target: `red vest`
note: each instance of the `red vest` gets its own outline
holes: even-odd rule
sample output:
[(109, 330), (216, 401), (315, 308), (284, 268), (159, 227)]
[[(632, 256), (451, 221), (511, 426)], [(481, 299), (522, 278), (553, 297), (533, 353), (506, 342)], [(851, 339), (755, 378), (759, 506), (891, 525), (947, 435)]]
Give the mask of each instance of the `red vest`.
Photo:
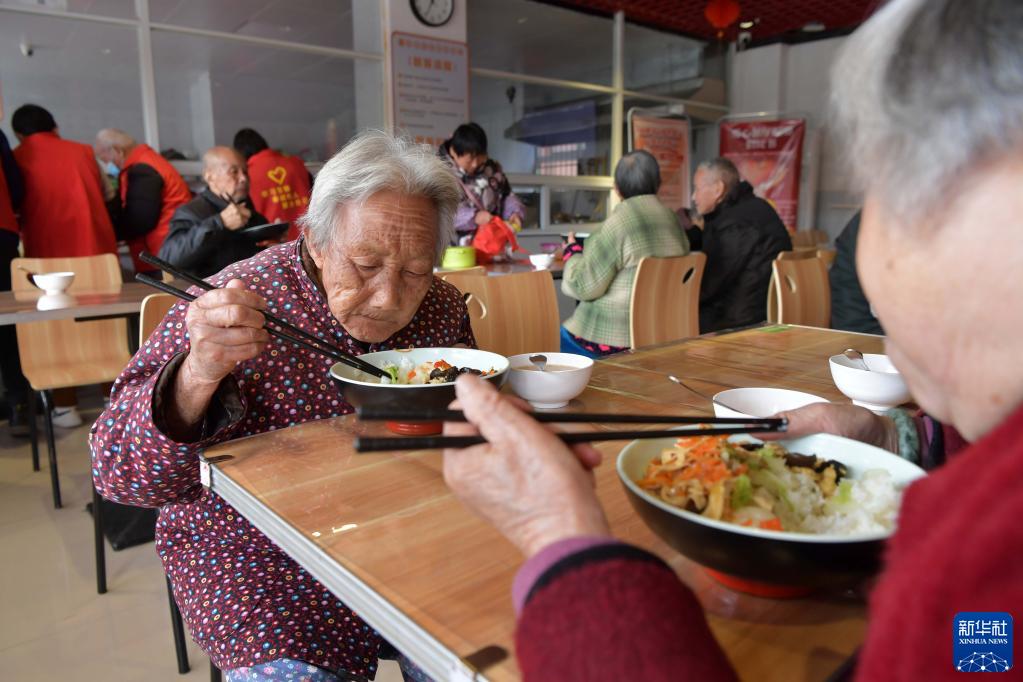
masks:
[(82, 257), (117, 252), (116, 239), (104, 200), (100, 172), (91, 147), (75, 142), (61, 139), (56, 133), (34, 133), (25, 138), (13, 152), (24, 177), (25, 196), (22, 208), (22, 239), (26, 258)]
[(19, 232), (19, 228), (13, 208), (6, 179), (2, 165), (0, 165), (0, 229), (2, 229), (17, 233)]
[[(150, 166), (159, 174), (163, 181), (161, 200), (161, 211), (158, 224), (146, 237), (150, 248), (154, 253), (158, 251), (168, 233), (171, 218), (178, 207), (192, 200), (192, 194), (184, 180), (172, 165), (158, 153), (146, 144), (138, 144), (126, 158), (120, 174), (120, 193), (122, 205), (127, 195), (128, 177), (126, 172), (131, 166), (140, 163)], [(152, 241), (158, 237), (158, 245)]]
[(270, 222), (280, 222), (287, 221), (291, 223), (287, 236), (287, 240), (295, 240), (300, 232), (296, 221), (305, 213), (311, 193), (311, 185), (308, 171), (300, 158), (293, 156), (287, 156), (274, 149), (267, 149), (254, 154), (248, 161), (248, 171), (250, 179), (250, 197), (257, 211), (267, 218)]

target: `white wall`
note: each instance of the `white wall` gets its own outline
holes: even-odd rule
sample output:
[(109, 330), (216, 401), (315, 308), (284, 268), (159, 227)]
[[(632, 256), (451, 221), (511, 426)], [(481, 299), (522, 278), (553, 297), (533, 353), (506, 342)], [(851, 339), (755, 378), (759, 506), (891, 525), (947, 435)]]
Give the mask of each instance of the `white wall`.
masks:
[(841, 37), (793, 45), (776, 44), (732, 54), (729, 72), (729, 98), (732, 114), (754, 113), (759, 111), (797, 113), (807, 116), (812, 135), (815, 130), (821, 140), (816, 155), (810, 143), (804, 153), (804, 172), (801, 187), (801, 206), (806, 206), (805, 196), (815, 188), (816, 207), (812, 215), (800, 211), (800, 226), (824, 229), (834, 239), (855, 211), (860, 196), (852, 190), (852, 184), (842, 162), (840, 152), (828, 121), (828, 100), (830, 89), (830, 70), (838, 51), (847, 39)]

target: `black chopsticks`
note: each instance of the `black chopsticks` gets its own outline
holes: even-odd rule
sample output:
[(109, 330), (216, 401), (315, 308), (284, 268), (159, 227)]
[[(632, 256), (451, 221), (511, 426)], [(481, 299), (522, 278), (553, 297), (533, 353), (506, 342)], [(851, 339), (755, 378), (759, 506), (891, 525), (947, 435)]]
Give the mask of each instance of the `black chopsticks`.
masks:
[[(763, 425), (758, 431), (767, 431), (786, 426), (788, 421), (783, 418), (686, 416), (602, 413), (575, 413), (535, 412), (530, 415), (537, 421), (544, 423), (612, 423), (655, 424), (744, 425)], [(365, 405), (355, 408), (356, 415), (363, 421), (434, 422), (438, 421), (461, 422), (467, 421), (462, 411), (447, 409), (411, 409), (388, 406)]]
[[(687, 437), (696, 436), (728, 435), (784, 431), (784, 426), (767, 427), (761, 426), (737, 425), (732, 427), (680, 429), (675, 430), (621, 431), (587, 432), (583, 433), (557, 433), (558, 438), (567, 444), (573, 444), (605, 441)], [(488, 442), (481, 436), (426, 436), (422, 437), (359, 437), (355, 439), (354, 450), (361, 453), (385, 451), (438, 449), (445, 448), (464, 448)]]
[[(665, 430), (613, 431), (555, 434), (566, 444), (619, 440), (628, 440), (698, 436), (729, 435), (786, 431), (788, 423), (784, 418), (715, 418), (684, 416), (637, 415), (594, 413), (533, 413), (534, 418), (543, 423), (669, 423), (708, 426), (712, 428), (697, 428)], [(487, 442), (482, 436), (425, 436), (421, 437), (360, 437), (355, 440), (355, 452), (369, 452), (469, 447)], [(356, 413), (365, 420), (436, 421), (466, 421), (463, 413), (455, 410), (421, 410), (416, 412), (375, 407), (362, 407)]]
[[(326, 356), (347, 365), (377, 377), (391, 377), (387, 372), (355, 356), (350, 355), (314, 336), (269, 313), (264, 311), (263, 315), (267, 322), (266, 329), (272, 336)], [(144, 251), (140, 256), (140, 260), (157, 267), (175, 277), (208, 291), (218, 288), (205, 281), (179, 269), (167, 262)], [(186, 301), (192, 302), (197, 297), (164, 282), (143, 274), (137, 274), (136, 279), (141, 282)], [(281, 328), (281, 330), (270, 328), (271, 323)]]

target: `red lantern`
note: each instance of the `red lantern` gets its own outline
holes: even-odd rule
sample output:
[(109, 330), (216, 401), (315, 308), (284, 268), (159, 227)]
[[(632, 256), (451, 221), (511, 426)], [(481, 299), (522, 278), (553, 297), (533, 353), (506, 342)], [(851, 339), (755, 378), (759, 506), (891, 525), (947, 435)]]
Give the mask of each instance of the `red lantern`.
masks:
[(704, 12), (705, 17), (712, 26), (718, 30), (717, 36), (720, 40), (724, 35), (724, 30), (739, 19), (741, 11), (740, 5), (737, 0), (709, 0)]

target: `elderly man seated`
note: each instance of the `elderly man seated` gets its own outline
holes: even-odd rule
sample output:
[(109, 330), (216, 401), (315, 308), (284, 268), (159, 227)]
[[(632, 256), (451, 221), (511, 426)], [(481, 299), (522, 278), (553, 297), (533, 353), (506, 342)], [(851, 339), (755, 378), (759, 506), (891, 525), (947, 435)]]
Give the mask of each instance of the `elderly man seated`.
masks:
[(598, 231), (585, 242), (585, 248), (570, 234), (566, 248), (562, 289), (565, 294), (580, 301), (574, 313), (561, 328), (561, 351), (598, 357), (621, 351), (630, 345), (630, 299), (637, 267), (644, 256), (667, 257), (686, 255), (689, 251), (688, 241), (673, 211), (660, 202), (656, 195), (661, 183), (658, 163), (650, 153), (640, 150), (624, 155), (615, 168), (615, 189), (622, 200)]
[(702, 244), (693, 243), (693, 248), (705, 252), (707, 260), (701, 287), (700, 306), (700, 329), (702, 333), (756, 324), (766, 319), (766, 301), (772, 270), (772, 262), (781, 251), (792, 250), (791, 239), (782, 221), (768, 202), (754, 195), (752, 186), (741, 178), (734, 164), (724, 157), (700, 164), (694, 178), (694, 202), (697, 210), (704, 219), (702, 235), (696, 230), (690, 230), (690, 235), (702, 236)]
[(284, 672), (310, 663), (321, 680), (373, 678), (382, 638), (236, 511), (200, 484), (199, 453), (210, 444), (352, 412), (327, 375), (333, 361), (268, 336), (262, 311), (269, 311), (350, 354), (411, 347), (476, 346), (459, 290), (433, 276), (432, 269), (451, 236), (452, 218), (461, 196), (456, 179), (430, 148), (374, 131), (357, 137), (326, 164), (318, 177), (299, 240), (273, 246), (254, 257), (228, 267), (210, 280), (217, 288), (173, 309), (116, 381), (109, 406), (91, 432), (94, 484), (104, 497), (127, 504), (160, 508), (156, 545), (182, 613), (195, 640), (222, 670), (277, 666)]
[(245, 161), (237, 151), (228, 147), (213, 147), (203, 155), (203, 179), (208, 186), (190, 202), (179, 207), (171, 218), (169, 232), (159, 252), (160, 257), (187, 271), (201, 277), (211, 276), (231, 264), (257, 254), (264, 244), (259, 244), (251, 237), (237, 232), (242, 229), (267, 223), (266, 218), (256, 211), (249, 197), (249, 182)]

